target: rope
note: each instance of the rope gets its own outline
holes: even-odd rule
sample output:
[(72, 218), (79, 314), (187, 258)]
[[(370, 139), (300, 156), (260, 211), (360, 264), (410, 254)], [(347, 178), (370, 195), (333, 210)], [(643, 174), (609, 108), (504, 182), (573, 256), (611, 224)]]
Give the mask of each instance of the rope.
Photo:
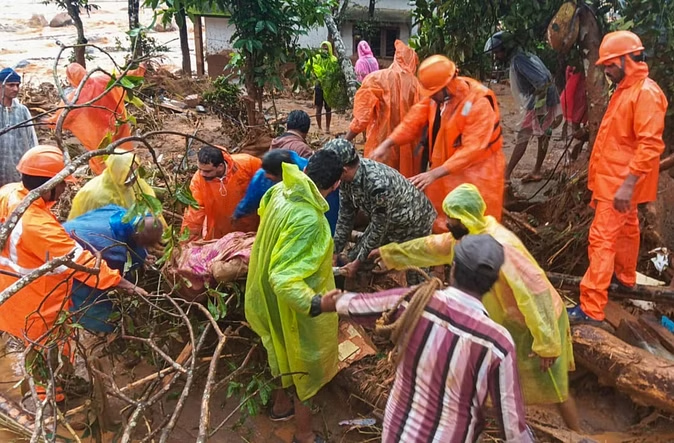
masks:
[[(398, 301), (393, 308), (383, 314), (376, 322), (375, 332), (378, 334), (388, 338), (396, 345), (389, 356), (393, 361), (396, 368), (405, 352), (411, 336), (429, 301), (435, 292), (443, 286), (443, 282), (439, 279), (434, 277), (432, 279), (426, 272), (419, 268), (415, 267), (408, 267), (403, 270), (413, 271), (420, 274), (425, 278), (425, 282), (413, 288), (402, 296)], [(397, 319), (394, 319), (399, 309), (404, 302), (408, 302), (407, 307)]]

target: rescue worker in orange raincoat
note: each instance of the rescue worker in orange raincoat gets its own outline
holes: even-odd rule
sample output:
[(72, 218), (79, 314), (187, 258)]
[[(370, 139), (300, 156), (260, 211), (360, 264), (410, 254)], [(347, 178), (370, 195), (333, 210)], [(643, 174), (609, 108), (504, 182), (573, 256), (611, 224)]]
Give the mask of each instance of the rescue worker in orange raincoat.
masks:
[(665, 147), (662, 137), (668, 101), (657, 83), (648, 77), (649, 69), (644, 60), (644, 47), (638, 35), (628, 31), (616, 31), (605, 35), (599, 49), (599, 58), (596, 64), (603, 67), (605, 74), (616, 87), (600, 126), (591, 155), (588, 173), (588, 187), (592, 192), (592, 203), (595, 213), (589, 234), (589, 267), (580, 283), (580, 305), (569, 311), (570, 323), (593, 323), (601, 327), (605, 317), (604, 309), (608, 301), (608, 288), (613, 280), (625, 286), (636, 285), (636, 268), (639, 249), (640, 235), (637, 205), (655, 200), (658, 187), (659, 161)]
[[(420, 95), (420, 86), (415, 74), (419, 61), (416, 52), (399, 40), (395, 40), (395, 47), (396, 51), (394, 61), (388, 69), (379, 70), (369, 74), (365, 79), (354, 97), (353, 117), (345, 140), (352, 141), (361, 132), (366, 131), (366, 141), (364, 149), (364, 156), (368, 157), (376, 147), (386, 139), (403, 119), (413, 105), (419, 101)], [(417, 136), (407, 143), (392, 147), (389, 154), (384, 163), (397, 170), (406, 177), (411, 177), (421, 173), (421, 155), (414, 156), (414, 150), (417, 145), (419, 137)]]
[[(123, 88), (115, 86), (93, 103), (94, 107), (80, 108), (74, 109), (68, 113), (63, 124), (63, 129), (70, 130), (88, 151), (97, 150), (106, 137), (111, 133), (111, 142), (131, 135), (131, 129), (127, 121), (127, 115), (125, 107), (125, 92)], [(89, 77), (83, 86), (75, 104), (82, 104), (87, 103), (102, 94), (106, 90), (111, 78), (108, 74), (97, 72)], [(66, 76), (71, 87), (76, 89), (67, 95), (68, 102), (72, 102), (75, 97), (76, 90), (87, 74), (86, 68), (77, 63), (71, 63), (66, 70)], [(91, 170), (98, 175), (102, 173), (106, 166), (102, 157), (94, 157), (89, 162)], [(141, 67), (127, 73), (127, 76), (144, 76), (145, 68)], [(63, 110), (58, 110), (48, 121), (52, 126), (56, 124), (60, 115)], [(133, 147), (132, 142), (121, 144), (120, 149), (130, 151)]]
[(194, 175), (190, 184), (190, 190), (199, 208), (188, 207), (184, 215), (182, 229), (188, 228), (190, 232), (189, 241), (203, 238), (205, 240), (218, 239), (231, 232), (240, 231), (256, 231), (259, 219), (256, 213), (234, 220), (232, 217), (238, 204), (244, 196), (251, 180), (262, 164), (261, 159), (245, 154), (238, 154), (230, 155), (225, 148), (210, 146), (203, 146), (198, 153), (198, 170)]
[[(430, 164), (430, 171), (420, 173), (410, 179), (417, 188), (424, 190), (436, 209), (438, 214), (442, 214), (442, 203), (446, 195), (463, 182), (474, 184), (480, 191), (487, 205), (486, 215), (490, 215), (500, 221), (503, 203), (505, 158), (502, 149), (502, 134), (499, 109), (495, 94), (476, 80), (458, 76), (456, 65), (445, 56), (435, 55), (423, 61), (419, 68), (418, 75), (424, 98), (411, 109), (402, 122), (384, 142), (372, 153), (371, 158), (378, 160), (385, 160), (393, 146), (406, 144), (420, 136), (424, 128), (428, 128), (428, 144)], [(448, 232), (443, 217), (439, 215), (433, 227), (434, 233)]]
[[(34, 280), (11, 296), (0, 307), (0, 330), (7, 332), (27, 343), (46, 344), (49, 340), (49, 333), (62, 313), (67, 313), (72, 303), (69, 296), (73, 288), (73, 280), (77, 279), (89, 287), (100, 289), (117, 288), (146, 295), (147, 293), (121, 277), (118, 271), (109, 269), (105, 261), (101, 261), (98, 273), (92, 273), (62, 265)], [(30, 274), (48, 261), (72, 254), (72, 263), (94, 270), (96, 260), (93, 254), (84, 249), (71, 238), (50, 210), (67, 187), (64, 181), (48, 191), (43, 191), (38, 199), (29, 206), (12, 231), (0, 255), (0, 288), (6, 290), (21, 278)], [(0, 224), (5, 222), (30, 191), (44, 184), (64, 168), (64, 160), (61, 151), (55, 146), (39, 145), (27, 151), (16, 166), (21, 175), (21, 182), (8, 184), (0, 189)]]

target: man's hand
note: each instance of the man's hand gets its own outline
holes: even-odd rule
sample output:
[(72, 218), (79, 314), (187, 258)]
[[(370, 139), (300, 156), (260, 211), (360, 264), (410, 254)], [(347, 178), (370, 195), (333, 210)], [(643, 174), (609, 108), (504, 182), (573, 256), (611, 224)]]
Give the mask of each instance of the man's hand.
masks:
[(383, 162), (387, 159), (389, 150), (395, 144), (390, 140), (388, 139), (383, 142), (370, 154), (370, 158), (376, 161)]
[(146, 297), (150, 295), (143, 289), (135, 285), (127, 280), (122, 278), (116, 288), (123, 291), (133, 294), (137, 294)]
[(376, 262), (377, 261), (381, 259), (381, 254), (379, 248), (378, 248), (371, 251), (368, 256), (368, 259)]
[(557, 357), (545, 358), (547, 357), (541, 357), (536, 354), (532, 352), (528, 357), (533, 358), (538, 357), (540, 360), (540, 368), (541, 372), (546, 372), (553, 366), (557, 359)]
[(619, 212), (624, 213), (628, 212), (631, 208), (631, 202), (636, 182), (638, 181), (638, 177), (631, 174), (630, 173), (618, 190), (615, 195), (613, 204), (615, 209)]
[(426, 172), (422, 173), (410, 178), (410, 181), (418, 190), (423, 191), (432, 183), (438, 178), (433, 170)]
[(157, 258), (155, 255), (151, 254), (147, 254), (146, 258), (144, 263), (146, 267), (151, 268), (154, 266), (157, 260)]
[(342, 275), (348, 278), (353, 278), (355, 277), (360, 265), (360, 261), (359, 260), (355, 260), (350, 263), (346, 265), (341, 268), (341, 275)]
[(348, 141), (350, 142), (359, 134), (352, 132), (350, 129), (348, 132), (343, 138)]
[(325, 313), (328, 312), (336, 312), (336, 303), (338, 299), (342, 296), (344, 292), (338, 289), (333, 289), (335, 290), (330, 291), (321, 297), (321, 312)]

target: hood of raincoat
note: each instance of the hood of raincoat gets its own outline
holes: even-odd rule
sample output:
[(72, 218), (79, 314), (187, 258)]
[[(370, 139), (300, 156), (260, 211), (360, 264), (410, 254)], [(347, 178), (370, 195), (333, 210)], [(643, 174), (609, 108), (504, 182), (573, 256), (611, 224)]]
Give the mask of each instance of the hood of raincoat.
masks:
[(139, 166), (138, 160), (132, 152), (126, 152), (122, 154), (110, 155), (105, 161), (106, 167), (105, 171), (101, 174), (116, 186), (123, 187), (125, 182), (133, 165)]
[[(287, 163), (282, 163), (283, 177), (282, 183), (284, 196), (290, 200), (295, 201), (304, 201), (314, 207), (322, 213), (329, 211), (329, 206), (327, 202), (320, 193), (318, 189), (311, 179), (299, 169), (298, 165)], [(268, 199), (271, 193), (267, 192), (263, 198), (258, 212), (261, 217), (263, 215), (267, 205)]]
[(485, 215), (486, 205), (477, 187), (471, 184), (462, 184), (457, 187), (447, 195), (443, 202), (443, 210), (449, 217), (459, 219), (468, 230), (470, 234), (477, 234), (483, 232), (487, 224), (487, 219)]
[(66, 74), (68, 81), (72, 87), (76, 88), (80, 83), (87, 73), (84, 67), (77, 63), (71, 63), (66, 70)]
[[(617, 88), (620, 89), (627, 88), (649, 76), (649, 70), (648, 65), (644, 62), (640, 62), (634, 61), (630, 56), (624, 56), (625, 64), (625, 76), (622, 81), (618, 84)], [(616, 63), (620, 63), (619, 58)]]
[(414, 50), (400, 40), (395, 40), (395, 52), (394, 61), (390, 68), (398, 67), (404, 71), (415, 75), (419, 64), (419, 60), (418, 56)]
[(369, 45), (366, 40), (365, 42), (364, 40), (358, 43), (358, 45), (357, 49), (359, 58), (369, 57), (373, 57), (373, 53)]
[(320, 46), (322, 48), (323, 46), (327, 46), (328, 50), (328, 53), (331, 58), (334, 57), (333, 48), (332, 43), (328, 41), (323, 41)]

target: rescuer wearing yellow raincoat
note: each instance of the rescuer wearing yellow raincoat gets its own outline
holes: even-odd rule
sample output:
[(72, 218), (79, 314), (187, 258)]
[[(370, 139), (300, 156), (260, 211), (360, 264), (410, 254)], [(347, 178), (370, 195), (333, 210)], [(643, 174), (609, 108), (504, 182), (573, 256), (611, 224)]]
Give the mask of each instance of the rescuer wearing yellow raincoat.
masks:
[(409, 266), (427, 267), (452, 263), (456, 242), (465, 234), (489, 234), (504, 246), (505, 261), (501, 269), (500, 277), (492, 289), (482, 300), (491, 318), (508, 329), (516, 345), (519, 374), (526, 404), (559, 404), (561, 414), (571, 429), (580, 430), (574, 403), (568, 392), (568, 372), (575, 369), (569, 322), (563, 301), (542, 270), (521, 241), (511, 232), (490, 216), (485, 216), (486, 205), (477, 188), (471, 184), (462, 184), (448, 194), (443, 202), (443, 210), (449, 218), (448, 225), (449, 233), (428, 236), (400, 244), (392, 243), (372, 252), (371, 256), (380, 256), (382, 264), (389, 269), (399, 269)]
[(71, 220), (92, 210), (111, 204), (117, 205), (129, 209), (144, 194), (155, 197), (155, 193), (149, 184), (143, 179), (137, 176), (137, 170), (139, 162), (135, 154), (128, 152), (111, 155), (105, 160), (106, 167), (101, 174), (95, 177), (84, 185), (77, 193), (72, 202), (72, 207), (67, 219)]
[(296, 415), (295, 441), (324, 441), (311, 430), (311, 414), (309, 408), (301, 403), (311, 398), (338, 373), (338, 319), (336, 314), (311, 317), (317, 299), (320, 308), (320, 295), (335, 288), (332, 266), (333, 243), (328, 222), (324, 214), (330, 209), (324, 197), (338, 187), (343, 165), (336, 154), (328, 150), (319, 150), (309, 161), (304, 175), (295, 164), (283, 163), (282, 182), (274, 186), (264, 196), (259, 206), (260, 224), (250, 259), (245, 301), (245, 316), (251, 327), (260, 337), (267, 352), (272, 376), (281, 378), (283, 389), (294, 386), (298, 401), (292, 403), (283, 390), (276, 390), (270, 416), (272, 420), (284, 420)]

